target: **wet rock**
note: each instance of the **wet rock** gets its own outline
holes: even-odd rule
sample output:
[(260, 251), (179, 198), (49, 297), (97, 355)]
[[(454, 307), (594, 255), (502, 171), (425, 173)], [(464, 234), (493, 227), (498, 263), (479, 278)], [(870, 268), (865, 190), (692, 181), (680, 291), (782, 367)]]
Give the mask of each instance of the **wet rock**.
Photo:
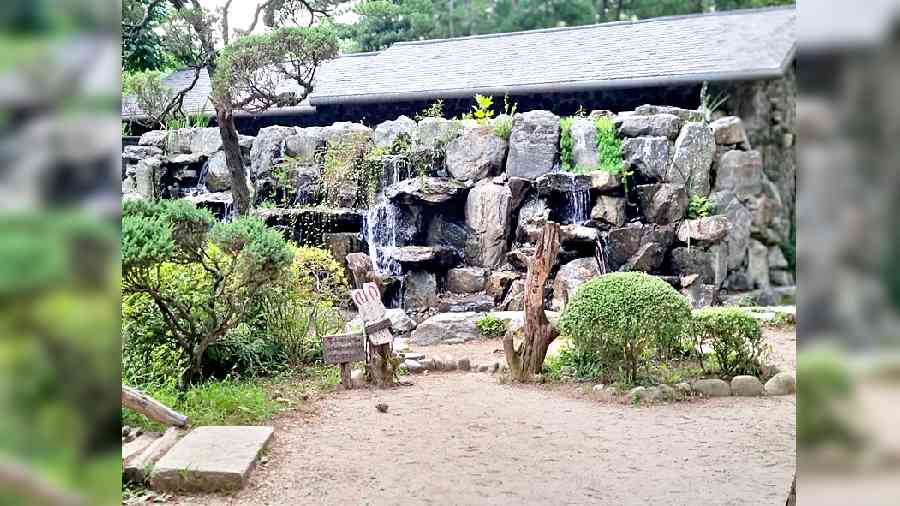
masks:
[(664, 137), (640, 137), (642, 138), (624, 139), (622, 147), (622, 153), (625, 164), (630, 167), (638, 174), (649, 180), (661, 181), (666, 178), (671, 157), (670, 150), (670, 141)]
[(226, 165), (225, 154), (222, 150), (213, 154), (208, 160), (206, 185), (208, 190), (214, 192), (227, 191), (231, 186), (231, 181), (230, 172)]
[(447, 270), (447, 287), (451, 292), (460, 293), (477, 293), (485, 290), (488, 279), (488, 271), (482, 268), (470, 267), (458, 268)]
[[(462, 223), (458, 223), (447, 220), (440, 214), (433, 217), (428, 226), (425, 242), (427, 246), (445, 246), (450, 247), (461, 253), (466, 257), (471, 257), (475, 255), (474, 246), (474, 241), (472, 241), (472, 231)], [(467, 252), (467, 248), (474, 250)]]
[(537, 192), (538, 196), (545, 197), (554, 194), (563, 194), (589, 190), (591, 186), (591, 180), (590, 176), (576, 175), (564, 172), (553, 172), (537, 178), (534, 182), (534, 187)]
[(744, 151), (730, 150), (721, 155), (717, 164), (716, 191), (732, 191), (739, 200), (745, 201), (762, 193), (762, 176), (763, 172), (762, 157), (758, 151)]
[(674, 239), (674, 226), (661, 226), (636, 223), (630, 223), (623, 227), (610, 230), (605, 241), (610, 270), (637, 270), (645, 272), (651, 272), (657, 269), (662, 263), (666, 254)]
[(122, 160), (127, 163), (136, 163), (142, 159), (147, 158), (160, 158), (163, 154), (163, 150), (154, 146), (143, 146), (139, 145), (137, 146), (132, 145), (128, 146), (123, 146)]
[(458, 259), (456, 251), (451, 248), (443, 246), (404, 246), (400, 247), (387, 247), (380, 249), (385, 258), (395, 260), (404, 266), (409, 268), (432, 269), (444, 269), (456, 263)]
[(559, 143), (560, 130), (559, 117), (548, 111), (536, 110), (523, 113), (514, 114), (512, 131), (509, 142), (509, 154), (506, 164), (507, 173), (511, 177), (522, 177), (528, 179), (535, 179), (551, 171), (556, 162)]
[(674, 140), (679, 134), (682, 124), (682, 120), (678, 117), (674, 115), (665, 113), (646, 116), (639, 115), (623, 116), (617, 117), (616, 121), (619, 135), (626, 137), (641, 137), (645, 136), (660, 137), (665, 137)]
[(777, 396), (780, 395), (789, 395), (796, 392), (796, 381), (793, 374), (786, 372), (780, 372), (767, 381), (764, 388), (767, 395)]
[(476, 255), (468, 260), (470, 264), (483, 267), (495, 268), (503, 263), (507, 247), (506, 237), (509, 229), (511, 192), (507, 186), (489, 184), (477, 185), (470, 191), (465, 206), (465, 217), (467, 226), (473, 231), (473, 240), (477, 246)]
[(702, 379), (694, 382), (691, 386), (693, 391), (705, 397), (723, 397), (731, 395), (731, 389), (728, 383), (720, 379)]
[(601, 170), (596, 170), (589, 173), (591, 190), (601, 193), (610, 192), (618, 189), (621, 187), (622, 183), (620, 176)]
[(675, 142), (673, 159), (668, 172), (667, 181), (685, 185), (689, 194), (704, 196), (710, 192), (710, 170), (715, 154), (715, 140), (709, 127), (703, 123), (687, 123), (682, 130)]
[(296, 128), (296, 135), (290, 135), (285, 138), (285, 155), (292, 158), (297, 164), (306, 165), (316, 165), (321, 152), (325, 149), (325, 141), (322, 136), (322, 128), (316, 127), (311, 127), (307, 128)]
[(401, 135), (405, 134), (410, 142), (415, 134), (417, 126), (416, 122), (406, 116), (401, 116), (395, 120), (383, 122), (376, 126), (373, 133), (374, 144), (379, 147), (390, 147)]
[(491, 128), (485, 125), (475, 125), (465, 127), (459, 136), (450, 141), (446, 148), (445, 167), (453, 178), (461, 180), (478, 180), (498, 174), (502, 169), (504, 159), (507, 149), (507, 141), (493, 134)]
[(436, 291), (437, 287), (434, 273), (418, 270), (408, 272), (404, 286), (403, 300), (405, 308), (426, 308), (433, 307), (437, 301)]
[(518, 209), (529, 195), (533, 183), (527, 179), (516, 177), (510, 177), (506, 183), (509, 188), (511, 193), (510, 210), (514, 211)]
[(669, 224), (682, 220), (688, 208), (688, 198), (684, 186), (665, 183), (654, 184), (641, 185), (636, 188), (641, 207), (648, 222), (659, 224)]
[(745, 397), (762, 396), (764, 393), (764, 388), (759, 379), (754, 376), (744, 375), (733, 377), (731, 384), (732, 395)]
[[(475, 324), (484, 314), (473, 312), (467, 313), (440, 313), (433, 316), (420, 323), (412, 333), (412, 343), (425, 346), (437, 344), (452, 339), (460, 339), (464, 341), (468, 341), (480, 339), (480, 335)], [(451, 358), (442, 360), (445, 365), (452, 362), (455, 369), (456, 361)]]
[(710, 127), (714, 133), (716, 144), (723, 145), (734, 145), (749, 146), (748, 138), (741, 119), (735, 116), (726, 116), (710, 123)]
[(598, 154), (596, 138), (596, 127), (593, 120), (586, 118), (574, 118), (571, 124), (570, 131), (573, 142), (572, 151), (573, 162), (577, 166), (596, 167), (598, 164)]
[(431, 205), (444, 203), (456, 198), (462, 198), (470, 186), (447, 178), (431, 177), (415, 177), (393, 184), (385, 189), (385, 197), (396, 203), (411, 205)]
[(706, 217), (683, 221), (678, 227), (677, 232), (678, 241), (701, 245), (716, 243), (720, 241), (726, 237), (729, 225), (727, 217), (720, 215)]
[(622, 197), (615, 197), (604, 195), (600, 195), (597, 199), (590, 215), (591, 220), (598, 226), (606, 226), (619, 227), (623, 226), (626, 220), (626, 199)]
[(597, 240), (599, 236), (599, 231), (595, 228), (578, 225), (573, 225), (562, 225), (560, 228), (560, 238), (561, 242), (564, 246), (581, 245), (593, 245)]
[(562, 266), (556, 276), (553, 283), (553, 296), (551, 306), (553, 310), (560, 311), (564, 308), (567, 302), (581, 285), (593, 278), (601, 274), (596, 260), (592, 257), (574, 260)]
[(250, 153), (250, 174), (257, 175), (270, 171), (278, 161), (282, 159), (284, 155), (283, 150), (284, 142), (287, 137), (296, 134), (296, 129), (292, 127), (274, 126), (261, 128), (253, 142)]
[(703, 115), (701, 111), (697, 110), (689, 110), (671, 106), (665, 106), (645, 104), (637, 107), (634, 112), (635, 115), (646, 115), (669, 114), (676, 116), (686, 122), (696, 122), (703, 121)]

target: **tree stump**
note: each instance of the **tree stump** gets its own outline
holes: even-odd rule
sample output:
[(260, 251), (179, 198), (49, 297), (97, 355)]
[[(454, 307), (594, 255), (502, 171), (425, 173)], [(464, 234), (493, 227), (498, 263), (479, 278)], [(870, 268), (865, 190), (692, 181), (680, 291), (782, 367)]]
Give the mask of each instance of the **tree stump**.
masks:
[(556, 223), (548, 222), (544, 227), (534, 255), (528, 259), (524, 298), (524, 317), (523, 342), (516, 348), (513, 335), (507, 334), (504, 339), (504, 350), (512, 378), (517, 381), (529, 381), (533, 376), (541, 372), (548, 348), (559, 333), (552, 328), (544, 310), (544, 287), (554, 264), (560, 247), (560, 226)]

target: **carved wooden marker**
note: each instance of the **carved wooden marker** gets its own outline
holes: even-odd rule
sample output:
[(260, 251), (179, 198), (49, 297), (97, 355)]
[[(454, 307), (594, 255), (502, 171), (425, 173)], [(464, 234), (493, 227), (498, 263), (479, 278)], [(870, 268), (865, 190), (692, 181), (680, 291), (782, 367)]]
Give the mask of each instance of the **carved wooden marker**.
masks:
[(347, 389), (351, 388), (351, 376), (350, 366), (351, 362), (365, 360), (366, 356), (363, 333), (353, 333), (349, 334), (322, 336), (323, 359), (326, 364), (339, 364), (342, 384)]
[(351, 290), (351, 297), (358, 308), (360, 317), (364, 322), (369, 348), (368, 356), (370, 369), (377, 383), (381, 386), (393, 381), (393, 373), (390, 369), (391, 346), (393, 337), (390, 331), (390, 322), (385, 317), (386, 309), (382, 301), (379, 289), (374, 283), (365, 283), (361, 289)]

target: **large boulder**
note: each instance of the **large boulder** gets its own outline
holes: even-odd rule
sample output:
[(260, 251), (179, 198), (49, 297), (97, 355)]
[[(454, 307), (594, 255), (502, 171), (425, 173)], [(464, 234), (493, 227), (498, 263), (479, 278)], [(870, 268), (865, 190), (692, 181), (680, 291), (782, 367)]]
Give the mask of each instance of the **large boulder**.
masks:
[(157, 158), (146, 158), (139, 161), (136, 166), (134, 176), (136, 193), (146, 199), (154, 199), (159, 197), (161, 190), (161, 179), (163, 172), (161, 160)]
[(210, 127), (208, 128), (199, 128), (195, 130), (191, 140), (190, 148), (191, 152), (203, 154), (208, 156), (222, 149), (223, 144), (219, 127)]
[(700, 245), (717, 243), (727, 236), (729, 224), (727, 217), (723, 215), (717, 215), (690, 220), (686, 220), (679, 225), (677, 231), (677, 237), (679, 241)]
[(659, 268), (663, 261), (666, 253), (674, 241), (674, 229), (673, 225), (663, 226), (635, 223), (630, 223), (623, 227), (612, 229), (607, 235), (605, 243), (607, 256), (610, 270), (653, 272)]
[(734, 193), (740, 201), (746, 201), (762, 192), (762, 178), (763, 170), (762, 157), (758, 151), (746, 151), (730, 150), (720, 156), (717, 164), (716, 191), (729, 191)]
[(416, 323), (409, 317), (403, 309), (397, 308), (385, 310), (385, 317), (389, 319), (391, 323), (391, 329), (399, 333), (405, 333), (411, 331), (416, 327)]
[(460, 135), (449, 142), (446, 148), (445, 165), (446, 169), (453, 178), (461, 180), (478, 180), (495, 175), (502, 171), (503, 163), (507, 148), (507, 141), (494, 135), (490, 127), (486, 125), (475, 124), (464, 127)]
[(168, 134), (168, 130), (152, 130), (141, 135), (138, 144), (141, 146), (149, 146), (156, 147), (161, 149), (165, 147)]
[(551, 304), (551, 308), (557, 311), (561, 311), (571, 297), (580, 286), (592, 278), (600, 275), (601, 273), (595, 258), (590, 257), (586, 258), (580, 258), (567, 263), (560, 268), (553, 283), (553, 296)]
[(572, 152), (573, 163), (577, 166), (596, 167), (598, 164), (598, 151), (596, 139), (596, 127), (594, 123), (591, 119), (578, 117), (573, 119), (570, 128), (570, 133), (573, 141)]
[(324, 127), (321, 131), (321, 136), (326, 143), (330, 146), (336, 146), (347, 143), (367, 143), (371, 141), (373, 134), (372, 129), (360, 123), (342, 122), (337, 122), (327, 127)]
[(403, 299), (403, 306), (408, 309), (417, 308), (426, 308), (433, 307), (437, 302), (437, 287), (435, 275), (434, 273), (421, 270), (415, 270), (408, 273), (404, 284)]
[(678, 276), (685, 277), (697, 274), (701, 283), (714, 285), (718, 287), (723, 284), (727, 275), (727, 267), (725, 251), (720, 247), (714, 246), (706, 249), (698, 247), (682, 247), (674, 248), (671, 253), (671, 264), (673, 273)]
[(464, 312), (460, 313), (440, 313), (433, 316), (420, 323), (412, 333), (411, 342), (423, 346), (439, 344), (444, 341), (451, 340), (470, 341), (480, 339), (480, 334), (475, 325), (478, 320), (483, 317), (483, 313), (471, 312)]
[(730, 192), (719, 192), (711, 195), (710, 200), (714, 205), (717, 211), (726, 215), (729, 224), (725, 241), (727, 252), (727, 260), (729, 271), (739, 268), (745, 261), (751, 235), (751, 226), (752, 216), (750, 211)]
[(227, 168), (224, 150), (213, 154), (208, 160), (206, 185), (208, 190), (212, 192), (220, 192), (230, 189), (231, 185), (231, 178), (229, 169)]
[(756, 240), (751, 240), (748, 253), (748, 273), (751, 279), (754, 288), (767, 289), (770, 287), (770, 272), (768, 260), (768, 248), (762, 243)]
[(710, 123), (710, 127), (714, 133), (715, 140), (716, 144), (723, 145), (730, 145), (749, 146), (748, 138), (741, 119), (734, 116), (726, 116)]
[(458, 259), (458, 254), (454, 249), (444, 246), (403, 246), (399, 247), (388, 247), (380, 248), (384, 258), (395, 261), (406, 267), (421, 269), (437, 270), (444, 269), (455, 264)]
[(447, 219), (441, 214), (437, 214), (432, 218), (427, 227), (425, 239), (425, 244), (429, 246), (447, 246), (463, 253), (464, 257), (468, 257), (475, 253), (465, 253), (466, 249), (473, 246), (472, 235), (472, 231), (462, 223), (458, 223)]
[(198, 129), (190, 128), (180, 128), (176, 130), (169, 130), (169, 134), (165, 142), (165, 148), (168, 154), (172, 155), (177, 154), (188, 154), (192, 152), (192, 143)]
[(509, 154), (506, 166), (508, 175), (512, 177), (522, 177), (528, 179), (535, 179), (551, 171), (556, 163), (559, 146), (560, 128), (559, 117), (548, 111), (540, 110), (536, 110), (523, 113), (514, 114), (512, 131), (509, 141)]
[(447, 289), (452, 292), (457, 293), (476, 293), (484, 291), (486, 287), (488, 279), (488, 271), (482, 268), (472, 267), (465, 267), (451, 269), (447, 271)]
[(616, 197), (604, 195), (599, 195), (591, 212), (590, 217), (594, 224), (602, 227), (606, 226), (619, 227), (623, 226), (626, 220), (626, 199), (623, 197)]
[(669, 168), (667, 180), (673, 183), (686, 185), (689, 194), (705, 196), (710, 192), (710, 170), (714, 157), (716, 147), (714, 138), (710, 128), (703, 123), (693, 122), (686, 124), (675, 141), (673, 161)]
[(417, 125), (415, 121), (406, 116), (401, 116), (395, 120), (382, 122), (375, 127), (373, 137), (375, 145), (379, 147), (390, 147), (401, 135), (405, 134), (411, 143), (414, 136)]
[(550, 209), (545, 199), (540, 198), (533, 196), (524, 203), (519, 210), (517, 227), (515, 233), (516, 240), (523, 242), (536, 242), (539, 238), (543, 227), (549, 219)]
[(681, 129), (682, 121), (679, 117), (671, 114), (664, 113), (649, 116), (633, 115), (617, 117), (616, 122), (618, 126), (618, 134), (624, 137), (641, 137), (645, 136), (660, 137), (665, 137), (674, 140), (679, 134), (679, 130)]
[(287, 137), (296, 134), (296, 129), (293, 127), (271, 126), (260, 129), (252, 144), (250, 155), (250, 162), (251, 174), (257, 175), (270, 171), (277, 162), (284, 157), (284, 142)]
[(696, 122), (703, 121), (703, 115), (701, 111), (697, 110), (689, 110), (671, 106), (663, 106), (646, 104), (637, 107), (634, 112), (635, 115), (643, 116), (663, 114), (670, 114), (676, 116), (686, 122)]
[(602, 170), (594, 170), (589, 173), (591, 190), (595, 192), (602, 193), (610, 192), (618, 189), (622, 186), (621, 176)]
[(296, 163), (304, 165), (318, 165), (317, 158), (325, 146), (325, 141), (322, 136), (322, 127), (310, 127), (308, 128), (296, 128), (296, 135), (291, 135), (285, 138), (284, 146), (285, 148), (285, 155), (292, 158)]
[(465, 206), (465, 215), (466, 223), (473, 232), (473, 238), (478, 247), (475, 257), (469, 259), (471, 264), (484, 267), (495, 268), (503, 263), (507, 247), (507, 233), (509, 229), (511, 193), (509, 187), (487, 183), (478, 185), (470, 191)]
[(123, 146), (122, 160), (127, 163), (136, 163), (142, 159), (147, 158), (161, 158), (163, 155), (163, 149), (153, 146), (132, 145), (130, 146)]
[(622, 145), (622, 153), (625, 164), (648, 180), (661, 181), (666, 178), (671, 158), (670, 141), (665, 137), (641, 137), (637, 138), (625, 139)]
[(470, 186), (464, 183), (445, 178), (431, 177), (416, 177), (401, 181), (386, 188), (384, 193), (387, 198), (396, 203), (411, 205), (426, 205), (441, 204), (457, 197), (462, 197)]
[(584, 175), (576, 175), (565, 172), (554, 172), (541, 176), (534, 181), (534, 188), (539, 196), (549, 196), (552, 194), (563, 194), (589, 190), (591, 186), (591, 177)]
[(641, 207), (648, 222), (658, 224), (667, 224), (674, 223), (683, 219), (688, 207), (688, 197), (683, 185), (664, 183), (639, 185), (636, 189)]
[(452, 140), (451, 137), (460, 132), (455, 132), (456, 129), (451, 121), (443, 118), (433, 117), (427, 117), (420, 120), (413, 136), (413, 149), (421, 151), (424, 150), (433, 150), (445, 146)]

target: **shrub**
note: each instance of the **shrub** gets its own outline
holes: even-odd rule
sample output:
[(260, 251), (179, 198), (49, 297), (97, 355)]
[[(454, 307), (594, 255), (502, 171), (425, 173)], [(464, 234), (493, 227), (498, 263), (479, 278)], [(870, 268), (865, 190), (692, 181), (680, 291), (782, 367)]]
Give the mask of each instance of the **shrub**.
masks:
[(504, 321), (490, 314), (487, 314), (476, 322), (476, 326), (482, 336), (489, 337), (501, 337), (505, 335), (506, 329), (506, 325)]
[(701, 218), (710, 216), (714, 211), (714, 207), (707, 197), (695, 195), (690, 198), (688, 211), (687, 215), (689, 219)]
[(443, 99), (438, 99), (429, 106), (418, 113), (415, 117), (415, 121), (419, 122), (423, 119), (431, 117), (438, 118), (443, 118), (444, 114), (443, 107)]
[(572, 137), (571, 128), (574, 118), (572, 117), (562, 117), (560, 120), (560, 165), (563, 171), (570, 172), (574, 171), (575, 167), (572, 150), (574, 146), (574, 141)]
[(560, 348), (558, 354), (547, 359), (544, 367), (545, 373), (548, 377), (558, 380), (562, 379), (591, 380), (601, 377), (603, 373), (602, 361), (595, 351), (576, 348), (570, 342)]
[(797, 434), (798, 444), (806, 450), (827, 443), (838, 443), (849, 446), (859, 442), (859, 435), (848, 422), (843, 413), (847, 412), (847, 401), (852, 399), (854, 395), (855, 383), (850, 371), (844, 363), (846, 358), (832, 350), (824, 349), (801, 352), (797, 358), (797, 379), (803, 378), (803, 388), (802, 395), (797, 395)]
[(600, 169), (613, 174), (618, 174), (624, 177), (627, 175), (625, 169), (622, 159), (622, 141), (618, 138), (616, 129), (612, 119), (606, 116), (595, 119), (596, 137), (598, 152), (598, 160)]
[(126, 202), (123, 209), (122, 232), (122, 256), (123, 294), (127, 296), (141, 294), (152, 300), (164, 322), (166, 331), (160, 337), (181, 349), (190, 360), (182, 375), (182, 387), (199, 378), (207, 349), (248, 317), (253, 306), (250, 302), (261, 290), (283, 275), (292, 261), (292, 254), (281, 234), (255, 218), (243, 217), (229, 223), (213, 223), (212, 215), (184, 200), (153, 202)]
[(727, 376), (744, 374), (759, 375), (762, 367), (761, 361), (764, 357), (766, 349), (759, 322), (752, 317), (748, 311), (734, 307), (704, 308), (693, 311), (691, 330), (698, 346), (706, 343), (711, 346), (721, 373)]
[(507, 140), (510, 138), (511, 134), (513, 119), (509, 116), (501, 116), (496, 119), (493, 125), (492, 130), (494, 135), (500, 138)]
[(573, 338), (574, 346), (581, 351), (593, 351), (606, 367), (620, 367), (632, 382), (637, 379), (638, 369), (644, 365), (648, 349), (669, 350), (683, 333), (684, 328), (690, 321), (690, 305), (686, 298), (673, 289), (668, 283), (656, 277), (641, 272), (622, 272), (596, 277), (579, 287), (565, 308), (560, 323), (561, 334)]

